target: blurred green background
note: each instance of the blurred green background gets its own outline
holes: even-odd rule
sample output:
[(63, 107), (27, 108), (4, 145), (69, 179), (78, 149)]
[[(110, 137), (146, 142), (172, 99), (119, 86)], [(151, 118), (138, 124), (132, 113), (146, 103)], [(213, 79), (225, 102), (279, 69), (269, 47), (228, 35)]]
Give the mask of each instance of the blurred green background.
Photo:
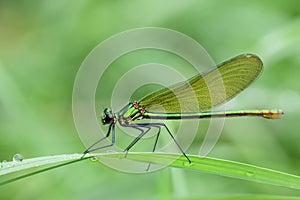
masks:
[[(21, 153), (25, 158), (66, 153), (82, 152), (84, 148), (77, 134), (72, 116), (72, 89), (76, 74), (83, 60), (92, 49), (102, 41), (115, 34), (132, 28), (153, 26), (168, 28), (184, 33), (199, 42), (208, 52), (217, 64), (240, 53), (255, 53), (261, 57), (265, 65), (264, 71), (261, 77), (230, 104), (231, 108), (283, 108), (286, 114), (280, 120), (268, 120), (257, 118), (227, 119), (221, 138), (209, 156), (243, 162), (299, 175), (300, 159), (300, 129), (298, 118), (300, 111), (300, 0), (266, 0), (248, 1), (228, 0), (148, 1), (144, 0), (122, 1), (45, 1), (24, 1), (0, 1), (0, 160), (11, 160), (14, 154)], [(119, 172), (99, 164), (92, 164), (88, 161), (81, 162), (24, 179), (1, 187), (0, 192), (0, 199), (159, 199), (177, 199), (202, 198), (248, 194), (293, 195), (300, 195), (299, 191), (208, 174), (176, 169), (167, 169), (147, 174), (128, 174)], [(195, 142), (192, 147), (199, 148), (200, 143)]]

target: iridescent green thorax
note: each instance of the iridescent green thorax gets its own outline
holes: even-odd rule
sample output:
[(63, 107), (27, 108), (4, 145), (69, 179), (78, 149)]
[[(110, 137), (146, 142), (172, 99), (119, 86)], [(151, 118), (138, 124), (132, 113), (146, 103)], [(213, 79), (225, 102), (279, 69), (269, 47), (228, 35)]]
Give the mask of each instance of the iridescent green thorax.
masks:
[(145, 111), (143, 107), (139, 106), (138, 102), (132, 102), (134, 103), (130, 103), (120, 110), (117, 114), (119, 122), (123, 124), (128, 124), (133, 121), (138, 120), (143, 118), (143, 115)]

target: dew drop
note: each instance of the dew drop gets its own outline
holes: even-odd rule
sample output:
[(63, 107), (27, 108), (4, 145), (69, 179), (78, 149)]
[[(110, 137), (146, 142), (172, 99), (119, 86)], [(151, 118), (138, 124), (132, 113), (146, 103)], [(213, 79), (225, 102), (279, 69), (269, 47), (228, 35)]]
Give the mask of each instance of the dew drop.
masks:
[(8, 167), (8, 164), (6, 160), (3, 160), (1, 163), (1, 168), (4, 167)]
[(19, 154), (15, 154), (13, 157), (13, 162), (19, 162), (23, 161), (24, 158), (23, 155)]
[(189, 167), (193, 165), (193, 163), (191, 162), (185, 161), (183, 164), (184, 166)]
[(89, 159), (91, 162), (97, 162), (98, 160), (98, 158), (94, 156)]
[(246, 174), (246, 176), (250, 177), (254, 177), (255, 175), (255, 173), (250, 171), (247, 171)]

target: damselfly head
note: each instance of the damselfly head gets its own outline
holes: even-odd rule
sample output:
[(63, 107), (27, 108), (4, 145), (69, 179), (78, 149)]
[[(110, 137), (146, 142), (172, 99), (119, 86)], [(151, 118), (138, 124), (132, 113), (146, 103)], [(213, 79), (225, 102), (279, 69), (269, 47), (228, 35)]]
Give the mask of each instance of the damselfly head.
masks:
[(110, 124), (113, 122), (114, 118), (114, 116), (111, 109), (109, 108), (105, 108), (103, 112), (102, 121), (103, 125)]

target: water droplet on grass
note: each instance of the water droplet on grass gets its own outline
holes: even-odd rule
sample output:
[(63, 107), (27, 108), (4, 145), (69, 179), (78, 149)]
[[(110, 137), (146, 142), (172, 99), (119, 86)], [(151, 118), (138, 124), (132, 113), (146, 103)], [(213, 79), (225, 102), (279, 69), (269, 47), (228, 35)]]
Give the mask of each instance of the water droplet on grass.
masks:
[(6, 160), (3, 160), (1, 163), (1, 168), (5, 167), (9, 167), (9, 165)]
[(255, 173), (250, 171), (247, 171), (246, 174), (246, 176), (250, 177), (254, 177), (255, 175)]
[(185, 161), (183, 164), (184, 166), (189, 167), (193, 165), (193, 163), (191, 162)]
[(13, 157), (13, 162), (19, 162), (23, 161), (24, 158), (23, 155), (19, 154), (15, 154)]
[(94, 156), (90, 158), (90, 161), (94, 162), (98, 161), (98, 158)]

